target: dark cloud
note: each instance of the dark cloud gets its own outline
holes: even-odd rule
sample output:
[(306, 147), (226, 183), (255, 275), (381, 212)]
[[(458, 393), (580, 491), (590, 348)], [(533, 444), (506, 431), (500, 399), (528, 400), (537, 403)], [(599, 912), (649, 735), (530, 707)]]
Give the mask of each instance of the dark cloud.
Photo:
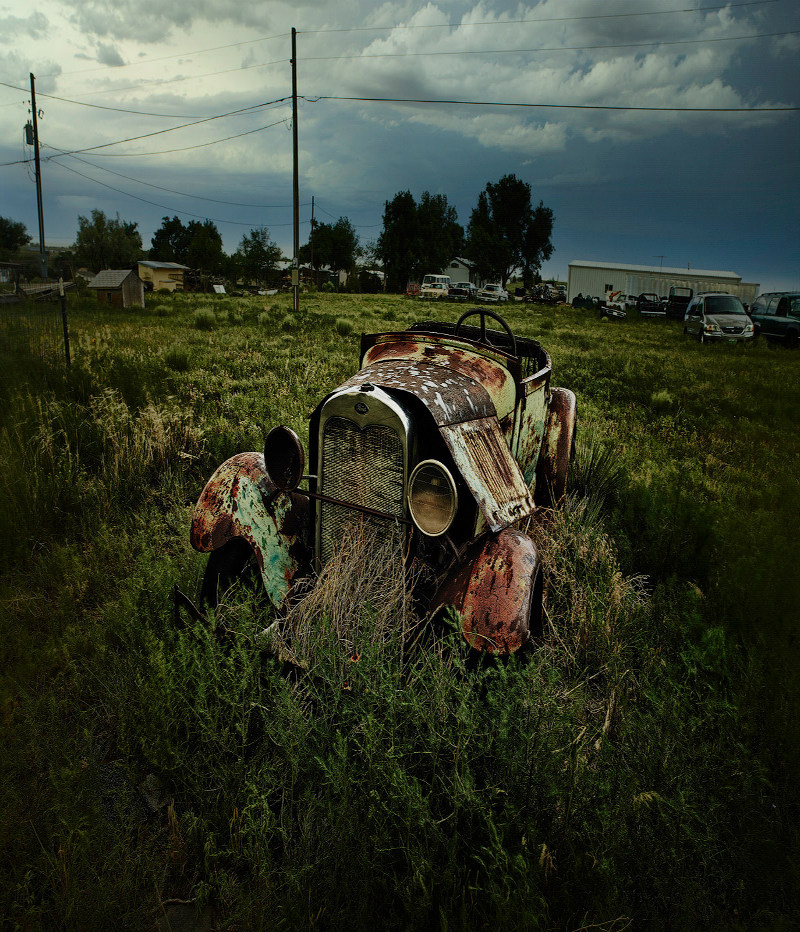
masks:
[(14, 16), (0, 16), (0, 42), (8, 42), (21, 36), (25, 36), (36, 39), (42, 38), (47, 34), (48, 26), (48, 20), (42, 13), (36, 12), (25, 18)]
[(96, 59), (99, 63), (114, 67), (119, 67), (126, 63), (118, 51), (113, 45), (100, 43), (97, 48), (97, 54)]

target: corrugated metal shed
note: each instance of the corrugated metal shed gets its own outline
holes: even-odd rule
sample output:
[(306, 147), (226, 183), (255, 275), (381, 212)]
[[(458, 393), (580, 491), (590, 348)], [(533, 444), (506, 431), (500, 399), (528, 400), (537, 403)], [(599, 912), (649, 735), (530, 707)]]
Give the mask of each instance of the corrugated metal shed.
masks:
[(741, 276), (731, 271), (665, 267), (586, 260), (574, 260), (569, 263), (568, 298), (570, 302), (579, 294), (604, 298), (608, 293), (619, 291), (625, 294), (655, 293), (659, 295), (668, 295), (670, 286), (689, 287), (695, 292), (720, 290), (739, 296), (743, 301), (752, 302), (758, 293), (759, 284), (742, 282)]

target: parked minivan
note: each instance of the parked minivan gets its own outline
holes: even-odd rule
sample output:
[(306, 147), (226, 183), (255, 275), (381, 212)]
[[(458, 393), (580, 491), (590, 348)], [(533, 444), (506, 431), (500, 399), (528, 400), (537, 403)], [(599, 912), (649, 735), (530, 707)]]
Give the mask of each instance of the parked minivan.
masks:
[(784, 292), (760, 294), (750, 309), (750, 315), (754, 322), (756, 335), (763, 335), (771, 340), (779, 340), (789, 347), (797, 347), (800, 337), (800, 293)]
[(720, 292), (712, 292), (695, 295), (691, 300), (686, 310), (683, 332), (685, 336), (694, 335), (701, 343), (710, 342), (737, 342), (751, 340), (754, 336), (754, 326), (747, 314), (739, 298), (731, 294)]

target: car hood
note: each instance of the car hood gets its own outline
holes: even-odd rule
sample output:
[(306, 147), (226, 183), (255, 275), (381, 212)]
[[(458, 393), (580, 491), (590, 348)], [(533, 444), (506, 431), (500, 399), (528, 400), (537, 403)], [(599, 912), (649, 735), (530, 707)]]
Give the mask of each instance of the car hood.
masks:
[(736, 314), (731, 314), (721, 313), (719, 314), (706, 314), (705, 317), (706, 322), (715, 324), (721, 327), (727, 327), (736, 326), (743, 327), (750, 322), (748, 315)]

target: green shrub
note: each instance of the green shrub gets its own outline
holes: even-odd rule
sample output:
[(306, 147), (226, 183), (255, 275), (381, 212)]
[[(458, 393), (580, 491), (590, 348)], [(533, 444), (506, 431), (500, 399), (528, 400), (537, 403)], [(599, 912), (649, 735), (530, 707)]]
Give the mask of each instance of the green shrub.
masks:
[(194, 322), (194, 327), (199, 330), (206, 331), (211, 331), (216, 328), (217, 320), (216, 316), (212, 310), (208, 309), (200, 309), (195, 311), (193, 316)]
[(295, 318), (293, 314), (285, 314), (281, 320), (280, 325), (281, 329), (285, 331), (290, 331), (294, 329), (296, 324)]
[(331, 294), (336, 292), (335, 285), (329, 281), (322, 284), (319, 289), (320, 292)]
[(335, 320), (335, 328), (340, 336), (346, 336), (353, 332), (353, 325), (352, 321), (346, 318), (340, 317)]

